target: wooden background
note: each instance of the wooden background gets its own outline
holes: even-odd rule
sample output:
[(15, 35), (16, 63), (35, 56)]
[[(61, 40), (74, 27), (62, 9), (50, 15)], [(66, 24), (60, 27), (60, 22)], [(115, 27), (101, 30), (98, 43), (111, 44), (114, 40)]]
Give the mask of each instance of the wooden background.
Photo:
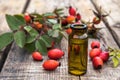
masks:
[[(112, 47), (113, 48), (120, 48), (120, 35), (119, 37), (120, 31), (120, 17), (119, 19), (120, 13), (120, 9), (119, 11), (120, 5), (120, 0), (27, 0), (29, 1), (25, 0), (0, 0), (0, 34), (10, 31), (7, 24), (5, 20), (5, 14), (14, 14), (19, 13), (30, 12), (30, 13), (35, 11), (39, 13), (43, 13), (51, 11), (53, 11), (55, 7), (60, 8), (64, 8), (65, 10), (64, 9), (65, 14), (68, 14), (68, 12), (66, 8), (64, 7), (69, 7), (67, 6), (71, 5), (76, 8), (77, 8), (77, 12), (81, 13), (83, 19), (88, 21), (93, 19), (92, 18), (95, 16), (90, 8), (98, 12), (99, 13), (100, 12), (99, 7), (102, 6), (103, 10), (103, 14), (106, 10), (107, 12), (111, 11), (110, 15), (101, 22), (102, 23), (96, 26), (98, 27), (102, 27), (102, 30), (100, 30), (102, 37), (100, 40), (100, 42)], [(88, 58), (88, 69), (87, 73), (83, 76), (76, 76), (68, 74), (67, 65), (67, 44), (68, 46), (67, 40), (63, 39), (63, 40), (61, 43), (61, 48), (65, 53), (65, 55), (60, 61), (62, 64), (58, 69), (52, 72), (45, 71), (42, 67), (42, 62), (37, 62), (33, 61), (31, 55), (22, 50), (13, 44), (11, 49), (10, 52), (6, 52), (6, 55), (4, 51), (0, 53), (0, 65), (1, 67), (0, 80), (120, 80), (120, 67), (114, 68), (113, 68), (111, 64), (105, 64), (101, 70), (99, 71), (97, 71), (93, 69), (91, 61)], [(89, 45), (93, 40), (95, 39), (89, 39)], [(45, 56), (44, 57), (45, 59), (49, 59)], [(88, 50), (89, 51), (90, 49), (90, 45)], [(30, 3), (27, 2), (31, 1), (30, 2)]]

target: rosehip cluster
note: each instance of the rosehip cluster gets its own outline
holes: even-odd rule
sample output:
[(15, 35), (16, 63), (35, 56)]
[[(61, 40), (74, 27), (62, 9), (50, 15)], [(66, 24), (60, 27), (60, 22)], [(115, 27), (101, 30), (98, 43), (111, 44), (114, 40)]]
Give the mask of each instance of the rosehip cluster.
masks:
[[(77, 13), (75, 9), (71, 6), (70, 6), (68, 11), (69, 13), (69, 15), (64, 19), (62, 19), (62, 26), (66, 26), (66, 25), (75, 23), (76, 24), (80, 23), (81, 17), (80, 13)], [(66, 33), (69, 34), (73, 33), (72, 32), (72, 30), (73, 29), (70, 28), (66, 29)]]
[(109, 52), (103, 51), (101, 50), (100, 46), (100, 42), (98, 41), (93, 41), (91, 44), (91, 48), (92, 48), (89, 53), (89, 55), (92, 61), (93, 65), (94, 68), (97, 69), (101, 69), (103, 65), (103, 63), (108, 61), (109, 57)]
[[(46, 70), (50, 70), (49, 71), (51, 70), (55, 70), (59, 65), (60, 67), (60, 62), (58, 61), (57, 60), (63, 57), (61, 56), (64, 56), (64, 52), (61, 50), (57, 48), (49, 50), (47, 54), (48, 54), (49, 60), (44, 61), (42, 66), (44, 66), (42, 67)], [(43, 59), (42, 54), (39, 52), (36, 51), (32, 53), (32, 56), (34, 60), (38, 61), (42, 61)]]

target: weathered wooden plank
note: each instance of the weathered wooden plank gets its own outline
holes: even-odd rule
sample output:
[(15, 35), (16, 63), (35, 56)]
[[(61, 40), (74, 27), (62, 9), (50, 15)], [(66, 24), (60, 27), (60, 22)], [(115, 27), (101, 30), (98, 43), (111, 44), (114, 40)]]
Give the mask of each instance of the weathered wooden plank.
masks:
[(120, 3), (119, 5), (120, 1), (118, 0), (104, 0), (106, 1), (100, 0), (91, 0), (99, 13), (100, 11), (99, 7), (101, 6), (103, 10), (102, 9), (102, 13), (105, 13), (105, 11), (109, 13), (109, 11), (111, 11), (110, 15), (104, 19), (103, 20), (106, 25), (111, 32), (113, 36), (113, 37), (117, 43), (120, 48), (120, 35), (119, 37), (120, 31), (120, 18), (119, 20), (120, 12), (120, 8), (119, 10), (120, 6)]
[[(116, 68), (112, 68), (112, 65), (110, 64), (106, 65), (108, 64), (104, 64), (103, 69), (102, 67), (101, 71), (97, 71), (93, 69), (92, 63), (88, 57), (88, 69), (87, 73), (83, 76), (81, 76), (81, 80), (115, 80), (119, 77), (119, 73), (120, 74), (118, 70), (120, 69), (120, 67)], [(106, 44), (104, 45), (110, 46), (114, 48), (120, 48), (118, 46), (111, 35), (111, 34), (107, 28), (102, 21), (101, 24), (95, 26), (98, 27), (102, 27), (102, 29), (100, 31), (101, 35), (99, 35), (103, 38), (100, 39), (101, 44)], [(88, 9), (92, 9), (95, 10), (94, 6), (92, 5), (90, 1), (86, 0), (85, 1), (85, 3), (80, 5), (81, 4), (77, 5), (80, 7), (84, 6), (84, 8), (79, 9), (81, 10), (85, 11), (84, 10), (88, 13), (90, 14), (86, 14), (84, 15), (88, 17), (91, 16), (91, 20), (94, 16), (94, 14)], [(89, 47), (88, 52), (91, 48), (90, 47), (90, 43), (96, 39), (89, 39)], [(81, 14), (83, 14), (85, 13), (82, 13), (82, 11), (81, 12)]]
[[(44, 62), (37, 62), (33, 61), (33, 60), (30, 54), (24, 52), (20, 52), (23, 50), (21, 50), (15, 46), (12, 47), (14, 48), (12, 48), (10, 53), (9, 54), (3, 69), (2, 70), (1, 74), (0, 79), (14, 79), (31, 80), (39, 80), (37, 79), (42, 80), (58, 80), (56, 79), (63, 80), (79, 80), (79, 75), (78, 77), (68, 74), (67, 67), (67, 40), (65, 40), (61, 43), (62, 45), (62, 49), (65, 53), (66, 54), (60, 61), (62, 65), (56, 70), (51, 72), (47, 71), (45, 71), (42, 67), (42, 63)], [(36, 8), (38, 12), (39, 11), (38, 9), (44, 10), (42, 12), (42, 13), (46, 11), (46, 12), (50, 10), (49, 8), (49, 10), (41, 9), (48, 5), (39, 5), (42, 3), (51, 3), (48, 6), (48, 7), (53, 4), (55, 0), (53, 1), (39, 1), (35, 0), (37, 1), (32, 1), (30, 6), (28, 10), (28, 12), (32, 10), (36, 10)], [(53, 9), (56, 7), (54, 6), (52, 7), (51, 8), (52, 9)], [(57, 2), (58, 5), (59, 3), (59, 1), (55, 1)], [(35, 6), (33, 7), (35, 8), (31, 8), (31, 6)], [(47, 59), (49, 58), (45, 57), (43, 58)], [(64, 5), (65, 7), (65, 4)], [(17, 53), (18, 52), (20, 53)], [(6, 75), (8, 76), (5, 76)]]
[(5, 18), (5, 14), (16, 14), (21, 13), (24, 7), (26, 0), (18, 0), (20, 1), (13, 0), (9, 0), (9, 2), (6, 0), (0, 0), (0, 34), (10, 31), (10, 30), (6, 22)]
[[(10, 31), (9, 27), (8, 26), (5, 18), (5, 14), (14, 14), (21, 13), (23, 11), (24, 7), (26, 1), (24, 0), (17, 1), (15, 0), (10, 0), (9, 2), (6, 0), (0, 0), (0, 34)], [(5, 51), (2, 51), (0, 54), (0, 72), (3, 65), (4, 61), (7, 56), (9, 49), (5, 49)], [(17, 4), (15, 3), (19, 3), (19, 5)]]
[[(88, 58), (88, 70), (86, 74), (80, 77), (82, 78), (80, 79), (79, 76), (76, 76), (68, 74), (67, 65), (67, 44), (68, 46), (67, 40), (63, 40), (61, 44), (62, 47), (61, 48), (65, 53), (65, 55), (60, 61), (62, 65), (54, 71), (45, 71), (42, 67), (42, 63), (44, 62), (39, 62), (33, 61), (31, 56), (30, 53), (27, 52), (22, 49), (19, 48), (15, 45), (14, 44), (9, 54), (3, 69), (2, 70), (0, 77), (0, 79), (5, 79), (17, 80), (15, 79), (24, 80), (60, 80), (95, 80), (114, 80), (118, 78), (119, 78), (119, 71), (120, 67), (113, 69), (110, 64), (108, 65), (104, 65), (101, 71), (100, 72), (96, 71), (93, 69), (91, 61)], [(56, 6), (58, 7), (62, 7), (67, 6), (70, 4), (74, 7), (78, 8), (78, 12), (80, 12), (83, 18), (83, 19), (87, 20), (92, 19), (94, 15), (90, 9), (95, 9), (89, 0), (64, 0), (66, 1), (58, 0), (59, 1), (54, 0), (48, 1), (50, 0), (43, 1), (37, 0), (33, 0), (31, 3), (30, 7), (28, 10), (28, 12), (33, 12), (35, 9), (37, 12), (44, 13), (42, 12), (52, 11)], [(101, 31), (101, 33), (103, 33), (102, 37), (104, 37), (100, 40), (101, 44), (103, 42), (106, 42), (106, 45), (111, 46), (117, 48), (119, 48), (118, 47), (110, 33), (106, 27), (102, 22), (101, 24), (96, 27), (104, 27)], [(90, 45), (91, 41), (96, 40), (94, 39), (88, 41)], [(44, 60), (49, 59), (45, 55)], [(90, 46), (89, 44), (89, 49), (87, 50), (90, 50)], [(114, 74), (113, 72), (114, 70)], [(104, 38), (104, 41), (103, 40)]]
[[(72, 75), (68, 74), (67, 67), (67, 57), (66, 59), (67, 53), (67, 40), (65, 40), (62, 42), (62, 46), (63, 44), (65, 45), (61, 47), (64, 52), (65, 52), (65, 56), (61, 59), (60, 58), (61, 65), (59, 68), (54, 71), (45, 71), (42, 66), (42, 65), (44, 61), (40, 62), (34, 61), (31, 56), (30, 53), (27, 52), (22, 49), (19, 48), (15, 45), (14, 44), (9, 54), (5, 64), (4, 67), (1, 72), (0, 79), (14, 79), (12, 80), (16, 79), (29, 80), (52, 80), (50, 79), (55, 80), (57, 80), (59, 77), (59, 80), (79, 80), (79, 77), (76, 77)], [(49, 58), (46, 56), (45, 55), (44, 60), (46, 60)]]

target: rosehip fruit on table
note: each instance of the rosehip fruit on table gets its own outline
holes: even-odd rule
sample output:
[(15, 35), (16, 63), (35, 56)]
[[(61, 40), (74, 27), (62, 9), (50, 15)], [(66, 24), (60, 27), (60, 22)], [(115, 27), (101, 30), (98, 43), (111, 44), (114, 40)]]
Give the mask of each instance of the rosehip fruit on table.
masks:
[(108, 61), (109, 57), (109, 52), (102, 52), (102, 54), (101, 52), (99, 56), (103, 61), (104, 62)]
[(60, 59), (63, 55), (64, 57), (64, 52), (62, 50), (55, 48), (56, 49), (52, 49), (48, 51), (48, 56), (50, 59), (54, 59), (55, 60)]
[(76, 15), (76, 11), (71, 5), (69, 8), (69, 14), (73, 16), (75, 16)]
[(42, 65), (45, 70), (50, 70), (48, 71), (55, 70), (59, 65), (60, 67), (60, 62), (59, 62), (55, 60), (48, 60), (44, 62), (43, 65)]
[(27, 13), (25, 13), (24, 18), (26, 22), (30, 22), (31, 20), (31, 18), (29, 14)]
[(94, 69), (101, 69), (103, 65), (103, 62), (101, 58), (97, 56), (98, 57), (94, 57), (92, 61)]
[(42, 56), (40, 52), (38, 52), (36, 51), (32, 53), (32, 57), (34, 60), (41, 61), (43, 60)]
[(92, 50), (94, 48), (100, 48), (100, 42), (98, 41), (92, 41), (91, 46)]
[(91, 59), (92, 59), (97, 56), (99, 56), (102, 51), (100, 48), (93, 48), (95, 49), (91, 49), (89, 55)]

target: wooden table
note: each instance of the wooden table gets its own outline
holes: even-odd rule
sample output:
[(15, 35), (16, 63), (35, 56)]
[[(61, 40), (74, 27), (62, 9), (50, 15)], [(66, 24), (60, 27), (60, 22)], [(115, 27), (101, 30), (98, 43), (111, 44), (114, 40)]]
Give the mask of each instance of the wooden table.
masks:
[[(104, 64), (103, 68), (99, 71), (93, 69), (92, 63), (88, 57), (88, 69), (86, 74), (82, 76), (76, 76), (69, 74), (68, 73), (67, 63), (68, 51), (67, 53), (68, 47), (67, 49), (68, 41), (65, 39), (63, 39), (61, 43), (61, 49), (65, 52), (65, 56), (61, 59), (59, 61), (61, 62), (61, 66), (59, 67), (54, 71), (47, 71), (42, 68), (42, 65), (43, 61), (41, 62), (34, 61), (31, 56), (31, 54), (22, 49), (21, 49), (18, 47), (13, 43), (11, 48), (9, 52), (6, 52), (9, 54), (4, 55), (5, 51), (1, 52), (0, 65), (2, 67), (0, 75), (0, 80), (120, 80), (120, 66), (116, 67), (118, 68), (113, 68), (111, 64)], [(102, 33), (102, 36), (99, 41), (100, 41), (102, 45), (103, 43), (110, 47), (119, 49), (120, 47), (120, 35), (119, 37), (120, 31), (120, 18), (119, 20), (120, 12), (119, 8), (120, 6), (120, 1), (118, 0), (31, 0), (31, 2), (26, 5), (25, 5), (27, 1), (23, 0), (9, 0), (9, 2), (6, 0), (0, 0), (0, 27), (0, 34), (1, 34), (10, 30), (9, 29), (5, 21), (4, 14), (8, 13), (9, 14), (13, 14), (25, 12), (25, 11), (30, 12), (36, 11), (40, 13), (44, 13), (48, 11), (52, 11), (55, 7), (62, 8), (63, 8), (66, 6), (72, 5), (72, 6), (77, 8), (77, 11), (81, 13), (83, 19), (88, 20), (93, 20), (91, 19), (95, 16), (90, 8), (91, 9), (95, 10), (99, 13), (100, 11), (99, 6), (102, 6), (103, 9), (108, 12), (111, 11), (111, 14), (100, 23), (97, 27), (102, 27), (102, 30), (101, 28), (100, 33)], [(95, 39), (93, 39), (89, 38), (89, 44)], [(44, 60), (48, 59), (48, 57), (46, 56), (44, 56)], [(90, 49), (90, 44), (88, 50), (89, 51)], [(65, 9), (65, 13), (67, 14), (67, 12)], [(4, 59), (5, 61), (2, 60)], [(5, 57), (6, 55), (6, 59)]]

